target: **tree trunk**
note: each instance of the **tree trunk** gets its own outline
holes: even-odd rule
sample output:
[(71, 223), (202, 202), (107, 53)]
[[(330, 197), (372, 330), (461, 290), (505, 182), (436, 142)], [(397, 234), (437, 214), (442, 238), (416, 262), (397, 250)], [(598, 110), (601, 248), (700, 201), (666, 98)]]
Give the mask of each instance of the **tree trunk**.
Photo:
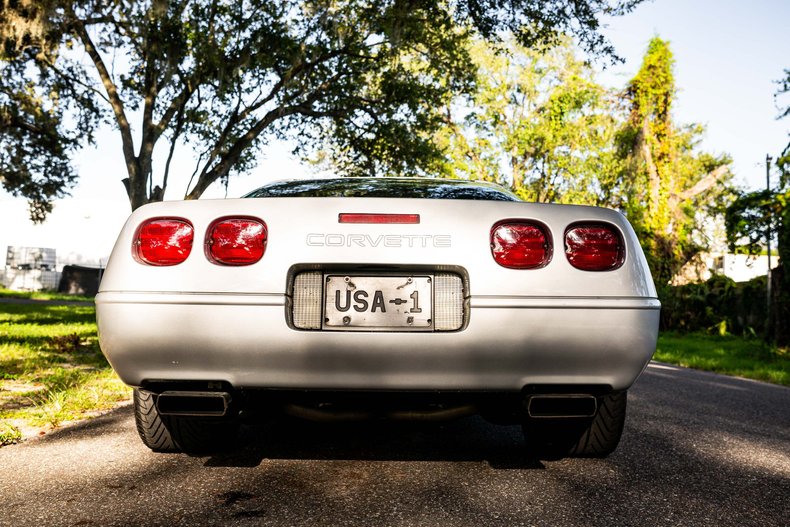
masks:
[(149, 154), (147, 162), (144, 155), (136, 157), (131, 167), (127, 167), (129, 174), (127, 189), (128, 194), (132, 211), (150, 202), (147, 186), (152, 171), (150, 156)]
[(658, 214), (660, 207), (660, 198), (661, 178), (654, 160), (650, 142), (651, 134), (648, 120), (646, 116), (643, 121), (639, 138), (641, 154), (645, 162), (648, 174), (648, 190), (649, 191), (647, 212), (648, 224), (652, 230), (656, 227), (655, 220)]

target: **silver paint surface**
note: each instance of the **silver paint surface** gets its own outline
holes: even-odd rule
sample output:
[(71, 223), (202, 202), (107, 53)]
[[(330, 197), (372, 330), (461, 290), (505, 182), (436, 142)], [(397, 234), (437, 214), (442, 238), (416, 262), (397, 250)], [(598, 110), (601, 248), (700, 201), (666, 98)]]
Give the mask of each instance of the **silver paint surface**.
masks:
[[(510, 202), (369, 198), (265, 198), (168, 202), (146, 205), (133, 213), (118, 238), (96, 299), (101, 348), (125, 383), (138, 386), (147, 379), (185, 380), (196, 379), (224, 380), (237, 387), (498, 390), (518, 390), (529, 383), (608, 384), (617, 389), (629, 388), (655, 352), (660, 304), (642, 252), (631, 226), (619, 212), (591, 207)], [(468, 277), (469, 323), (458, 332), (299, 331), (287, 324), (289, 274), (295, 265), (318, 269), (330, 267), (352, 273), (360, 269), (375, 269), (382, 274), (420, 267), (427, 272), (462, 268)], [(265, 255), (258, 263), (244, 267), (223, 267), (208, 261), (204, 247), (206, 228), (219, 217), (255, 217), (265, 221), (269, 236)], [(553, 245), (553, 258), (544, 268), (529, 270), (504, 269), (494, 261), (489, 247), (491, 226), (507, 220), (533, 220), (546, 226)], [(586, 272), (571, 267), (563, 251), (564, 234), (569, 225), (582, 221), (607, 222), (619, 229), (626, 246), (626, 258), (621, 268), (608, 272)], [(195, 244), (185, 263), (170, 267), (144, 266), (133, 257), (134, 236), (141, 223), (152, 217), (187, 218), (195, 228)], [(420, 214), (421, 223), (412, 225), (338, 224), (339, 213)]]

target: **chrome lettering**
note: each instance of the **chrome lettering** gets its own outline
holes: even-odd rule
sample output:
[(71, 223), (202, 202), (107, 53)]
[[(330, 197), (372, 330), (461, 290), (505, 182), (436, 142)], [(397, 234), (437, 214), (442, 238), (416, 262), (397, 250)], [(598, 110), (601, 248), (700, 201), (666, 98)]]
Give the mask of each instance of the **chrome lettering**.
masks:
[(312, 233), (307, 235), (307, 239), (306, 242), (308, 246), (323, 246), (323, 242), (324, 236), (323, 234)]
[(433, 238), (429, 235), (403, 235), (402, 238), (408, 241), (408, 247), (421, 247), (423, 248), (427, 247), (428, 239)]
[(343, 235), (339, 234), (329, 234), (325, 236), (325, 245), (330, 246), (337, 247), (345, 245), (345, 241)]
[(347, 236), (347, 243), (350, 247), (354, 242), (358, 247), (363, 247), (365, 246), (363, 242), (367, 236), (365, 236), (358, 234), (351, 234)]
[(323, 234), (319, 233), (309, 233), (306, 237), (306, 245), (316, 247), (353, 247), (376, 248), (380, 246), (391, 248), (426, 248), (430, 247), (439, 248), (450, 248), (452, 244), (450, 235), (380, 235), (374, 236), (356, 233), (346, 235), (338, 233)]
[(451, 239), (450, 235), (437, 235), (433, 237), (433, 243), (434, 247), (439, 248), (447, 248), (451, 247)]

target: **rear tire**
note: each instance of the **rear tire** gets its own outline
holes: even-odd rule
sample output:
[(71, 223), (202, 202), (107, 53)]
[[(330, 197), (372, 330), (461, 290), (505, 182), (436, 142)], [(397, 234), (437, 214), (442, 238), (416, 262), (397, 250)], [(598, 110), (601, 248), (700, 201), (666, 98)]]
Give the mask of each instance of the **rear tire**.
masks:
[(156, 407), (156, 396), (154, 393), (139, 389), (134, 389), (133, 393), (134, 409), (134, 413), (137, 431), (144, 444), (154, 452), (169, 453), (174, 453), (181, 452), (180, 448), (176, 445), (170, 433)]
[(134, 406), (137, 431), (145, 445), (155, 452), (166, 453), (210, 454), (228, 449), (234, 443), (239, 424), (227, 418), (212, 418), (160, 415), (156, 406), (157, 394), (141, 389), (134, 389)]
[(622, 391), (598, 397), (598, 411), (594, 417), (586, 419), (546, 419), (524, 418), (523, 427), (528, 450), (539, 457), (556, 459), (564, 457), (606, 457), (616, 449), (621, 437), (625, 421), (627, 401), (627, 391)]

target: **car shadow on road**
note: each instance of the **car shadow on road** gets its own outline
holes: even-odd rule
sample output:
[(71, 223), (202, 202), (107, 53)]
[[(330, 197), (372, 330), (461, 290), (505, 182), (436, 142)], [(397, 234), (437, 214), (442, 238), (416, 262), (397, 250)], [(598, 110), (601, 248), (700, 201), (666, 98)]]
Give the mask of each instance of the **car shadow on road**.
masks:
[(526, 450), (520, 426), (495, 426), (477, 416), (448, 422), (434, 423), (381, 420), (341, 423), (318, 423), (288, 418), (277, 418), (264, 423), (242, 427), (233, 451), (209, 457), (205, 464), (214, 467), (256, 467), (265, 459), (295, 460), (424, 461), (452, 461), (485, 462), (493, 468), (506, 469), (545, 469), (544, 465)]

